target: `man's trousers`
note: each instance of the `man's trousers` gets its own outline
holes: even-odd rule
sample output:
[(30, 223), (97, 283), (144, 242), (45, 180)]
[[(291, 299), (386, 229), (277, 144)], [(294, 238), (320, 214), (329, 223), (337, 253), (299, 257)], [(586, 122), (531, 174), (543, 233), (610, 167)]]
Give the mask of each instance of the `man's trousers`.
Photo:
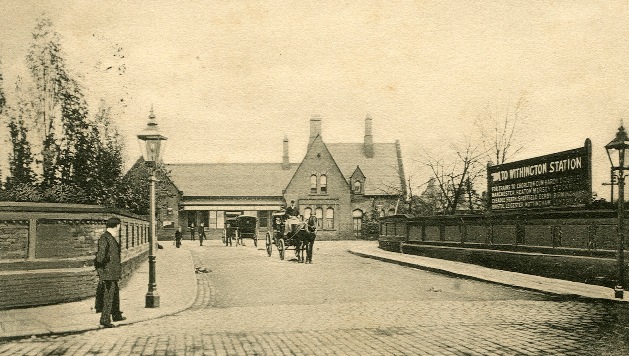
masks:
[[(118, 281), (112, 280), (106, 280), (99, 283), (100, 285), (102, 282), (102, 311), (100, 321), (100, 325), (106, 325), (111, 323), (111, 315), (117, 316), (121, 314), (120, 307), (120, 301), (119, 292)], [(98, 299), (98, 293), (97, 295), (97, 301)]]

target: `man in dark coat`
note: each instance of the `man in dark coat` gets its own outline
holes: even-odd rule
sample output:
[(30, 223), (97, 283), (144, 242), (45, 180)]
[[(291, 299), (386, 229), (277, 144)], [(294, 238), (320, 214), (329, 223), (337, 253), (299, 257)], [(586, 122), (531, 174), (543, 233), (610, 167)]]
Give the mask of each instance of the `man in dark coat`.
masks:
[(191, 240), (195, 240), (195, 226), (194, 222), (190, 224), (190, 232)]
[(299, 215), (299, 211), (297, 207), (295, 206), (295, 202), (293, 199), (290, 206), (286, 208), (285, 215), (287, 219), (291, 217), (298, 217)]
[(120, 247), (115, 237), (119, 231), (120, 219), (115, 217), (107, 220), (106, 225), (106, 230), (100, 237), (98, 243), (98, 248), (95, 261), (95, 265), (99, 278), (99, 282), (102, 287), (102, 309), (100, 323), (103, 327), (110, 328), (115, 326), (111, 321), (121, 321), (126, 319), (120, 310), (119, 290), (118, 281), (121, 277), (122, 269), (120, 257)]
[(205, 224), (201, 223), (198, 229), (198, 234), (199, 238), (200, 246), (203, 246), (203, 242), (206, 237), (204, 226), (204, 225)]
[(175, 239), (176, 247), (179, 248), (180, 248), (182, 239), (182, 236), (181, 227), (178, 227), (175, 233)]
[(288, 236), (289, 232), (294, 233), (295, 228), (300, 222), (299, 218), (298, 218), (300, 214), (298, 209), (295, 205), (295, 201), (293, 199), (290, 206), (286, 208), (285, 215), (285, 225), (284, 236)]

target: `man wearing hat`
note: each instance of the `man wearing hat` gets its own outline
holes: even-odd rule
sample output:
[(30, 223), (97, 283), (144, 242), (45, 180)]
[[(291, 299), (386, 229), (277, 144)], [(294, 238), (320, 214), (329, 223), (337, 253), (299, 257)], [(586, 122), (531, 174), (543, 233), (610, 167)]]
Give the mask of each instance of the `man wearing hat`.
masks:
[(119, 226), (121, 222), (119, 218), (114, 217), (107, 220), (106, 225), (106, 230), (100, 237), (98, 243), (98, 248), (95, 262), (95, 266), (99, 277), (99, 281), (102, 285), (102, 298), (103, 302), (100, 323), (103, 327), (108, 328), (116, 327), (111, 321), (121, 321), (126, 319), (120, 310), (119, 290), (118, 281), (121, 277), (122, 268), (120, 257), (120, 247), (115, 237), (119, 232)]
[(285, 216), (286, 222), (285, 227), (284, 236), (288, 236), (288, 233), (293, 231), (296, 225), (300, 224), (299, 213), (299, 209), (295, 206), (295, 202), (293, 199), (290, 206), (286, 208), (285, 212)]

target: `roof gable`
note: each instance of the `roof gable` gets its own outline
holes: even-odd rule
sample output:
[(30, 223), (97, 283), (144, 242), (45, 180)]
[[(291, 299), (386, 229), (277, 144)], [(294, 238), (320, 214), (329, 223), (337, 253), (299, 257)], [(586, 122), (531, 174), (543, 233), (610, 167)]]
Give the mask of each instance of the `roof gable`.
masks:
[(365, 179), (366, 178), (364, 174), (360, 168), (360, 166), (356, 166), (356, 168), (350, 177), (351, 182), (352, 181), (355, 180), (359, 180), (361, 181)]
[[(304, 157), (292, 177), (286, 189), (290, 189), (298, 174), (312, 165), (314, 157), (321, 158), (332, 163), (333, 170), (335, 170), (345, 182), (349, 190), (349, 183), (348, 183), (330, 151), (327, 146), (323, 141), (320, 135), (317, 135), (310, 143)], [(304, 176), (310, 176), (311, 172), (307, 172)], [(327, 172), (328, 175), (333, 172)], [(330, 184), (329, 180), (327, 184)]]
[(364, 156), (363, 143), (329, 143), (326, 145), (344, 176), (348, 181), (358, 166), (365, 177), (364, 190), (364, 195), (396, 195), (405, 192), (405, 188), (402, 184), (403, 180), (400, 175), (403, 168), (399, 166), (398, 153), (398, 149), (395, 143), (373, 143), (374, 154), (372, 158)]

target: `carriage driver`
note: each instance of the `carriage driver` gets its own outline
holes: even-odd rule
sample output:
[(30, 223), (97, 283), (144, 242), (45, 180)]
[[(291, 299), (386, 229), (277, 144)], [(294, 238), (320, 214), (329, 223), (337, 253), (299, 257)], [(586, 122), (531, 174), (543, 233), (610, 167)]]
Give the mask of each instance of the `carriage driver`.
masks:
[(295, 207), (295, 202), (293, 199), (290, 206), (286, 208), (285, 215), (285, 223), (284, 236), (288, 236), (289, 231), (294, 231), (295, 226), (300, 224), (301, 222), (299, 218), (299, 211), (297, 207)]

